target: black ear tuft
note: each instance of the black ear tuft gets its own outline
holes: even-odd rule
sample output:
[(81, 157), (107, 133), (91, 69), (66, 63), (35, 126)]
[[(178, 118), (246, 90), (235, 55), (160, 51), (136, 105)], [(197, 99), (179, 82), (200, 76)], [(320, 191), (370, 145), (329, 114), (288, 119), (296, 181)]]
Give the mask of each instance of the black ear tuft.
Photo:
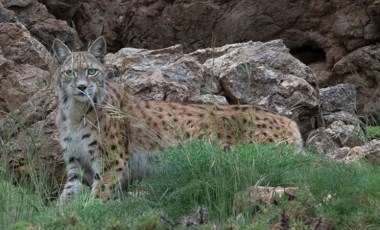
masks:
[(99, 61), (103, 63), (103, 59), (106, 53), (106, 42), (103, 36), (100, 36), (93, 42), (88, 50), (88, 52), (89, 52), (95, 56)]
[(55, 39), (53, 43), (53, 49), (55, 57), (56, 57), (61, 65), (64, 62), (68, 55), (72, 54), (71, 53), (70, 49), (61, 41), (59, 39)]

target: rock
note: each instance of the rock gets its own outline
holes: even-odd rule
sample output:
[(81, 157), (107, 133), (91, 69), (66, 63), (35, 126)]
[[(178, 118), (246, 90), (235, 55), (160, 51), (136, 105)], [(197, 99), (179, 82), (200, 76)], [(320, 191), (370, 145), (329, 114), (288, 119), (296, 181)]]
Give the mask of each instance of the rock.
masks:
[(0, 146), (0, 152), (8, 162), (7, 166), (14, 174), (16, 180), (20, 179), (24, 180), (28, 179), (32, 181), (37, 179), (52, 191), (50, 199), (58, 195), (60, 184), (64, 179), (64, 163), (61, 151), (59, 146), (58, 131), (55, 125), (57, 103), (55, 99), (54, 91), (50, 88), (45, 87), (37, 92), (26, 102), (18, 109), (9, 113), (4, 117), (3, 122), (0, 122), (0, 138), (3, 142)]
[(366, 143), (365, 145), (353, 147), (353, 148), (348, 147), (344, 147), (339, 149), (329, 156), (333, 159), (339, 162), (349, 162), (356, 161), (362, 159), (364, 159), (373, 163), (379, 164), (380, 162), (380, 140), (375, 139), (370, 142)]
[[(352, 147), (365, 144), (366, 140), (363, 130), (364, 130), (364, 125), (355, 114), (356, 114), (356, 93), (355, 86), (351, 84), (339, 84), (331, 87), (320, 89), (320, 95), (319, 93), (321, 113), (323, 121), (319, 121), (321, 126), (326, 127), (323, 131), (327, 134), (341, 147), (345, 146)], [(331, 151), (336, 151), (335, 147), (327, 150), (325, 148), (323, 152), (331, 153)]]
[(309, 147), (316, 148), (314, 149), (318, 151), (316, 152), (322, 153), (326, 155), (330, 155), (334, 153), (337, 149), (339, 149), (338, 143), (335, 142), (332, 137), (328, 134), (327, 133), (325, 128), (322, 127), (315, 130), (311, 131), (305, 143), (306, 143), (306, 147)]
[(359, 114), (362, 115), (377, 113), (380, 111), (380, 91), (378, 86), (380, 83), (380, 79), (379, 75), (380, 69), (379, 61), (380, 57), (380, 45), (377, 44), (364, 47), (356, 50), (345, 57), (335, 64), (333, 68), (333, 71), (336, 76), (341, 82), (354, 84), (358, 92), (357, 101), (357, 109)]
[[(52, 83), (51, 73), (55, 68), (55, 62), (45, 47), (35, 39), (31, 35), (21, 23), (0, 23), (0, 97), (0, 110), (6, 112), (13, 111), (30, 98), (30, 96), (46, 86)], [(4, 117), (4, 113), (0, 113), (0, 119)]]
[(4, 160), (8, 160), (8, 165), (14, 174), (16, 179), (23, 179), (28, 178), (31, 180), (47, 180), (47, 186), (54, 188), (58, 188), (59, 182), (62, 181), (63, 167), (59, 147), (57, 131), (55, 126), (56, 108), (55, 96), (51, 87), (54, 87), (54, 81), (51, 77), (51, 73), (55, 70), (56, 64), (52, 57), (45, 47), (31, 35), (24, 25), (18, 22), (15, 23), (5, 22), (0, 24), (0, 141), (0, 154)]
[(110, 44), (110, 51), (115, 52), (121, 48), (128, 46), (155, 49), (171, 46), (175, 44), (183, 44), (186, 52), (193, 51), (200, 48), (211, 47), (251, 40), (260, 41), (267, 41), (275, 39), (283, 39), (286, 45), (292, 49), (308, 47), (315, 47), (323, 51), (325, 60), (331, 66), (348, 52), (373, 42), (380, 36), (377, 30), (379, 24), (378, 19), (380, 14), (376, 0), (370, 0), (360, 4), (353, 0), (322, 1), (277, 1), (273, 0), (245, 1), (234, 0), (226, 1), (168, 1), (164, 0), (150, 1), (124, 1), (113, 4), (98, 0), (83, 2), (68, 0), (41, 0), (53, 15), (68, 22), (75, 21), (81, 39), (87, 42), (102, 34), (106, 37)]
[(196, 211), (193, 213), (182, 218), (181, 225), (181, 226), (186, 227), (194, 227), (206, 224), (207, 222), (207, 209), (203, 207), (198, 207)]
[(276, 201), (279, 197), (286, 196), (288, 200), (293, 200), (296, 198), (295, 194), (298, 189), (297, 187), (279, 187), (257, 186), (253, 186), (235, 194), (233, 204), (233, 213), (236, 215), (246, 210), (254, 210), (261, 204), (274, 204), (278, 201)]
[(348, 125), (345, 124), (341, 121), (336, 121), (329, 125), (325, 131), (328, 135), (330, 135), (333, 140), (341, 147), (353, 147), (363, 145), (366, 143), (366, 138), (363, 131), (360, 126)]
[(39, 41), (47, 47), (51, 47), (53, 42), (55, 38), (59, 38), (62, 41), (69, 45), (71, 49), (75, 50), (79, 50), (83, 45), (79, 39), (76, 31), (67, 24), (67, 22), (50, 18), (33, 25), (29, 28), (32, 35), (36, 37)]
[[(244, 1), (235, 0), (225, 1), (190, 1), (168, 0), (123, 1), (113, 4), (98, 0), (83, 2), (68, 0), (40, 0), (54, 16), (70, 23), (74, 22), (80, 37), (86, 44), (103, 34), (106, 38), (108, 43), (109, 51), (116, 52), (123, 47), (137, 47), (151, 49), (159, 49), (181, 43), (187, 53), (201, 48), (218, 46), (245, 41), (267, 41), (275, 39), (282, 39), (291, 52), (311, 68), (315, 72), (317, 84), (321, 87), (326, 87), (340, 83), (351, 83), (355, 85), (358, 91), (358, 106), (357, 110), (360, 115), (371, 115), (379, 112), (379, 92), (375, 86), (378, 81), (376, 72), (377, 58), (371, 55), (365, 56), (367, 52), (357, 58), (353, 58), (361, 47), (376, 55), (378, 47), (375, 43), (380, 37), (379, 29), (380, 13), (377, 0), (371, 0), (363, 1), (359, 4), (354, 0), (318, 1), (276, 1), (272, 0)], [(349, 62), (354, 68), (358, 71), (352, 71)], [(62, 37), (68, 37), (66, 31)], [(7, 0), (7, 2), (24, 2)], [(44, 32), (42, 24), (39, 28)], [(38, 32), (33, 32), (37, 37)], [(52, 27), (58, 29), (58, 25)], [(26, 8), (34, 3), (30, 3)]]
[(323, 121), (323, 126), (326, 127), (330, 125), (334, 122), (336, 121), (340, 121), (347, 125), (360, 126), (361, 126), (363, 130), (362, 124), (363, 126), (363, 124), (357, 116), (348, 112), (344, 111), (338, 111), (340, 112), (329, 113), (331, 114), (326, 114), (322, 115)]
[(82, 43), (80, 41), (76, 31), (68, 25), (66, 21), (56, 20), (54, 16), (50, 14), (46, 8), (46, 6), (40, 3), (36, 0), (29, 0), (25, 1), (15, 0), (7, 0), (3, 3), (5, 8), (9, 9), (17, 17), (17, 21), (21, 23), (29, 30), (31, 34), (35, 37), (46, 47), (50, 48), (53, 42), (54, 38), (58, 38), (63, 41), (67, 44), (72, 48), (78, 49), (82, 47)]
[[(275, 112), (291, 117), (299, 124), (302, 134), (305, 135), (314, 128), (314, 115), (318, 107), (318, 91), (315, 85), (315, 77), (309, 68), (289, 54), (288, 50), (280, 40), (276, 40), (267, 43), (253, 42), (235, 44), (213, 49), (214, 55), (205, 60), (204, 65), (214, 73), (212, 74), (220, 79), (225, 94), (229, 100), (237, 104), (248, 104), (259, 105), (267, 108)], [(197, 51), (194, 55), (205, 57), (207, 55), (200, 55), (201, 51)], [(202, 51), (206, 53), (211, 51)]]
[(204, 94), (197, 98), (191, 99), (191, 101), (189, 102), (195, 103), (210, 104), (227, 105), (228, 105), (228, 103), (225, 97), (223, 96), (208, 94)]
[[(125, 48), (114, 54), (108, 54), (105, 59), (107, 64), (117, 68), (119, 77), (113, 80), (124, 82), (129, 92), (143, 99), (185, 102), (194, 101), (194, 98), (200, 98), (202, 92), (216, 92), (217, 90), (213, 88), (212, 84), (208, 84), (208, 80), (212, 79), (203, 66), (198, 63), (194, 58), (183, 54), (181, 46), (174, 46), (164, 49), (151, 51), (147, 50)], [(214, 88), (219, 87), (216, 79)]]
[(2, 1), (5, 7), (10, 7), (14, 6), (21, 7), (25, 7), (31, 4), (32, 4), (33, 0), (4, 0)]
[(320, 103), (321, 109), (322, 114), (331, 113), (341, 111), (351, 112), (349, 113), (355, 114), (356, 110), (356, 93), (355, 86), (351, 84), (338, 84), (338, 85), (326, 88), (320, 89), (319, 94)]
[(19, 23), (0, 23), (0, 42), (2, 50), (3, 55), (14, 62), (16, 64), (29, 64), (35, 66), (44, 70), (50, 70), (51, 66), (54, 62), (50, 54), (44, 46), (39, 42), (31, 36), (26, 27)]
[(320, 88), (324, 88), (328, 87), (333, 74), (331, 70), (329, 68), (326, 62), (325, 62), (319, 61), (321, 62), (315, 62), (308, 64), (308, 66), (316, 76), (316, 83)]
[(14, 19), (15, 13), (12, 11), (8, 10), (5, 8), (4, 7), (2, 3), (0, 1), (0, 23), (4, 22), (8, 22)]

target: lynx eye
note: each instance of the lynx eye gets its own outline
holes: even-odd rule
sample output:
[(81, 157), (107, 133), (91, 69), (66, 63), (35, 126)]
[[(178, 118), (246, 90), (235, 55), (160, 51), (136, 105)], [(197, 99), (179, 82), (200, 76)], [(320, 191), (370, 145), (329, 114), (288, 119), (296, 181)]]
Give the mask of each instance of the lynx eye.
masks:
[(98, 70), (93, 68), (89, 68), (88, 70), (87, 68), (87, 74), (88, 76), (95, 75), (96, 74)]
[(72, 70), (67, 70), (66, 72), (65, 70), (65, 75), (69, 77), (74, 77), (74, 71)]

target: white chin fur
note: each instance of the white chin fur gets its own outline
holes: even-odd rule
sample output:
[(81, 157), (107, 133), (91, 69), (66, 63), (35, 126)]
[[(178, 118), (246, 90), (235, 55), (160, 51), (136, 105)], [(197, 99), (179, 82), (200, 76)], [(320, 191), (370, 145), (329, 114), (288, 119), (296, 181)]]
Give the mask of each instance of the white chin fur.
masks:
[(74, 95), (74, 97), (77, 101), (84, 102), (90, 101), (91, 95)]

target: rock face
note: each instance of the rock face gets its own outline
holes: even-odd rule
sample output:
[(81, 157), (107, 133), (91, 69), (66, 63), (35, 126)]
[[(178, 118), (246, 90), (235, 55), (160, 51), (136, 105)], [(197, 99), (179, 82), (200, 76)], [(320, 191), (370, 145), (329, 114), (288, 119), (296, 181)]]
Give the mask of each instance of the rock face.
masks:
[[(120, 1), (111, 4), (98, 0), (85, 2), (69, 0), (40, 0), (39, 2), (46, 5), (49, 12), (59, 19), (74, 23), (81, 39), (87, 43), (104, 34), (109, 44), (110, 51), (115, 52), (123, 47), (135, 47), (151, 49), (159, 49), (182, 43), (185, 52), (193, 51), (200, 48), (213, 47), (250, 40), (257, 41), (267, 41), (277, 39), (283, 39), (286, 46), (291, 49), (291, 53), (305, 63), (310, 66), (317, 76), (317, 82), (320, 87), (332, 86), (338, 83), (351, 83), (355, 85), (358, 91), (358, 113), (362, 115), (377, 113), (380, 108), (379, 93), (376, 86), (380, 80), (376, 76), (377, 60), (376, 56), (378, 45), (373, 45), (380, 37), (380, 10), (378, 0), (357, 1), (353, 0), (321, 1), (284, 0), (280, 1), (268, 0), (249, 1), (231, 0), (205, 0), (197, 1), (169, 0)], [(32, 8), (34, 1), (3, 1), (6, 7), (11, 2), (17, 2), (21, 8)], [(354, 51), (365, 46), (364, 50)], [(44, 30), (38, 26), (40, 33)], [(352, 52), (357, 52), (348, 56)]]
[[(50, 72), (54, 69), (54, 61), (45, 47), (39, 42), (31, 36), (26, 27), (19, 23), (13, 23), (0, 23), (0, 93), (0, 110), (4, 112), (9, 112), (15, 110), (23, 103), (29, 99), (35, 92), (51, 83), (52, 81)], [(4, 115), (4, 113), (0, 113), (0, 120)]]
[(356, 87), (358, 92), (358, 110), (364, 115), (368, 114), (379, 113), (380, 109), (380, 100), (379, 102), (380, 94), (380, 65), (379, 61), (380, 57), (380, 45), (371, 45), (356, 50), (343, 58), (334, 65), (333, 70), (340, 82), (349, 83), (357, 86)]
[(235, 104), (249, 104), (260, 105), (278, 113), (292, 117), (299, 125), (303, 134), (307, 133), (314, 128), (314, 115), (318, 107), (318, 91), (315, 86), (315, 77), (313, 73), (298, 60), (289, 55), (288, 50), (280, 40), (276, 40), (266, 43), (246, 43), (236, 47), (224, 47), (213, 50), (219, 55), (206, 60), (204, 65), (213, 72), (213, 75), (218, 77), (228, 99)]
[(310, 146), (316, 147), (321, 152), (330, 155), (337, 151), (339, 147), (352, 147), (364, 145), (366, 142), (366, 138), (363, 129), (364, 129), (363, 124), (356, 115), (356, 90), (353, 84), (339, 84), (335, 86), (324, 88), (319, 91), (320, 114), (318, 121), (320, 128), (311, 132), (306, 143)]
[(352, 51), (371, 42), (379, 37), (378, 24), (378, 2), (374, 0), (359, 2), (353, 0), (328, 2), (295, 0), (273, 1), (261, 0), (257, 1), (219, 0), (186, 1), (178, 0), (161, 0), (126, 1), (110, 4), (103, 1), (80, 2), (69, 0), (41, 0), (50, 12), (58, 18), (68, 21), (75, 21), (81, 37), (88, 41), (104, 34), (110, 42), (113, 51), (126, 46), (150, 48), (162, 48), (177, 44), (184, 44), (186, 51), (212, 46), (214, 42), (218, 46), (241, 41), (254, 40), (271, 40), (277, 38), (283, 38), (287, 46), (294, 48), (306, 46), (323, 49), (328, 59), (332, 61), (340, 59), (347, 51)]
[[(8, 13), (4, 13), (5, 17), (0, 16), (0, 21), (0, 23), (3, 22), (12, 20), (17, 21), (21, 23), (29, 30), (31, 34), (35, 37), (46, 47), (50, 48), (54, 39), (54, 38), (58, 38), (67, 43), (71, 47), (76, 48), (80, 48), (82, 45), (80, 41), (77, 33), (74, 29), (70, 27), (66, 21), (56, 20), (54, 16), (48, 12), (46, 6), (40, 3), (36, 0), (17, 1), (9, 0), (1, 0), (2, 6), (0, 4), (0, 15), (3, 15), (1, 12), (4, 12), (3, 6)], [(4, 17), (4, 20), (1, 19)]]
[(354, 114), (356, 113), (356, 97), (357, 97), (356, 93), (355, 86), (351, 84), (339, 84), (332, 87), (324, 88), (320, 89), (320, 95), (319, 93), (322, 114), (332, 113), (340, 111), (345, 111)]
[(330, 135), (335, 142), (340, 146), (352, 147), (364, 145), (366, 143), (366, 139), (363, 131), (359, 125), (356, 126), (352, 125), (347, 125), (343, 123), (345, 122), (340, 121), (336, 121), (329, 125), (328, 128), (324, 131), (329, 135)]
[(377, 72), (378, 64), (376, 41), (380, 38), (380, 13), (378, 0), (357, 1), (353, 0), (321, 1), (284, 0), (280, 1), (268, 0), (249, 1), (229, 0), (203, 0), (199, 1), (167, 0), (121, 1), (110, 3), (98, 0), (91, 1), (55, 0), (34, 0), (20, 1), (2, 0), (0, 8), (0, 21), (18, 20), (23, 23), (40, 42), (50, 48), (52, 38), (57, 37), (76, 49), (82, 46), (77, 33), (85, 45), (101, 35), (105, 36), (109, 46), (109, 51), (115, 52), (124, 47), (134, 47), (152, 49), (158, 49), (181, 44), (186, 53), (202, 48), (220, 46), (245, 41), (267, 41), (277, 39), (282, 39), (293, 55), (309, 66), (316, 75), (316, 82), (321, 88), (341, 83), (353, 83), (358, 91), (358, 114), (363, 115), (371, 115), (379, 113), (380, 107)]

